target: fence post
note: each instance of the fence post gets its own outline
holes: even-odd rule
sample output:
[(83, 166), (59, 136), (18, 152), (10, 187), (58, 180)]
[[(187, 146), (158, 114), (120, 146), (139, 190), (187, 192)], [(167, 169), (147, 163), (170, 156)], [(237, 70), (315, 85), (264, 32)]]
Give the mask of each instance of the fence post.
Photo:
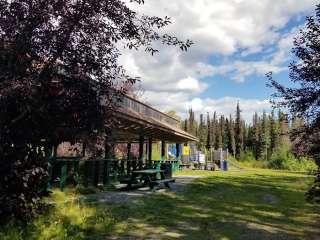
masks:
[(62, 191), (63, 191), (65, 187), (66, 183), (67, 175), (67, 162), (63, 161), (61, 161), (62, 166), (61, 167), (60, 185), (61, 192)]
[(47, 156), (47, 168), (49, 175), (49, 180), (47, 185), (47, 189), (51, 189), (52, 185), (51, 186), (52, 176), (53, 166), (55, 159), (55, 146), (52, 146), (51, 149), (49, 147), (46, 152)]

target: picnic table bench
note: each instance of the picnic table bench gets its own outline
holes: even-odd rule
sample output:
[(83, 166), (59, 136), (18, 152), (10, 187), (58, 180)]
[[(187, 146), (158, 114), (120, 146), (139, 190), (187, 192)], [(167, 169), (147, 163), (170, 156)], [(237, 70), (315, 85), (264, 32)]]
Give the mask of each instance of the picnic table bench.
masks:
[[(149, 189), (153, 189), (157, 186), (161, 186), (159, 185), (163, 184), (165, 185), (165, 187), (170, 188), (169, 182), (170, 183), (175, 182), (175, 179), (171, 178), (166, 178), (164, 170), (152, 169), (144, 169), (146, 170), (141, 170), (133, 171), (131, 177), (127, 179), (124, 179), (123, 183), (126, 183), (128, 188), (132, 188), (132, 185), (136, 185), (140, 184), (143, 186), (148, 186), (151, 188)], [(160, 174), (161, 179), (157, 179), (157, 174)]]
[(173, 179), (164, 179), (151, 181), (151, 188), (155, 188), (153, 187), (158, 186), (161, 184), (164, 184), (167, 188), (171, 188), (170, 187), (169, 183), (174, 183), (175, 181), (175, 179), (171, 178)]

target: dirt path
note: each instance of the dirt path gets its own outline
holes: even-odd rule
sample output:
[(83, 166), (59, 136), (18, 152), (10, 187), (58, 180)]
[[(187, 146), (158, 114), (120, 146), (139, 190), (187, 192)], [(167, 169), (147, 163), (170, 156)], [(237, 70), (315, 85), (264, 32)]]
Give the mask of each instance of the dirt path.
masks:
[(183, 175), (179, 176), (175, 176), (176, 182), (171, 184), (171, 189), (162, 189), (164, 188), (154, 191), (150, 191), (149, 187), (137, 189), (137, 190), (126, 191), (122, 190), (114, 191), (102, 192), (97, 194), (93, 196), (93, 195), (88, 196), (89, 199), (94, 199), (99, 202), (103, 202), (124, 203), (131, 202), (131, 204), (135, 200), (139, 198), (144, 197), (155, 194), (159, 194), (164, 192), (171, 191), (177, 193), (183, 191), (184, 187), (195, 179), (200, 178), (202, 177), (200, 176), (195, 176)]

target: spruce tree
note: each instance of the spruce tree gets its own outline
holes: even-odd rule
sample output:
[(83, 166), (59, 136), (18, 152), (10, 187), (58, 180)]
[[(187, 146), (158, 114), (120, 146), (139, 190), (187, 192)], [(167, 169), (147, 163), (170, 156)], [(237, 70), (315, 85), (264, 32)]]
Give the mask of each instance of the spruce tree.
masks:
[(188, 132), (188, 120), (186, 119), (185, 118), (184, 123), (183, 130), (187, 132)]
[(268, 160), (268, 151), (270, 143), (269, 129), (268, 124), (268, 120), (265, 110), (263, 113), (261, 125), (260, 143), (260, 158), (263, 160)]
[(218, 120), (217, 121), (217, 133), (216, 138), (217, 136), (216, 143), (216, 149), (219, 149), (223, 147), (223, 138), (222, 133), (221, 118)]
[(189, 110), (189, 116), (188, 123), (189, 121), (188, 131), (189, 133), (194, 135), (197, 136), (197, 124), (195, 120), (195, 115), (191, 107)]
[(243, 148), (243, 127), (241, 119), (241, 112), (239, 104), (239, 101), (237, 104), (236, 116), (235, 125), (235, 133), (236, 151), (236, 159), (240, 160), (240, 156)]
[(226, 149), (227, 147), (227, 143), (226, 128), (226, 121), (224, 116), (222, 114), (220, 118), (220, 122), (219, 126), (220, 124), (221, 138), (221, 147), (222, 149)]
[(214, 115), (215, 127), (216, 134), (215, 135), (215, 149), (217, 149), (221, 148), (222, 143), (221, 145), (222, 139), (220, 125), (215, 111)]
[(233, 120), (231, 114), (228, 122), (228, 135), (227, 133), (228, 139), (228, 147), (229, 153), (233, 155), (234, 157), (235, 155), (235, 138), (234, 125)]
[(274, 115), (274, 111), (272, 110), (270, 117), (269, 115), (270, 127), (270, 155), (272, 155), (272, 154), (278, 146), (279, 144), (279, 128)]
[(253, 141), (253, 149), (254, 155), (256, 160), (259, 159), (260, 155), (260, 119), (257, 113), (255, 113), (253, 119), (253, 138), (252, 143)]
[(243, 152), (246, 152), (247, 150), (247, 148), (248, 134), (247, 127), (246, 123), (243, 119), (242, 123), (243, 135)]
[(288, 148), (290, 147), (289, 130), (289, 125), (288, 116), (280, 110), (279, 111), (279, 130), (280, 134), (279, 145), (282, 147)]
[(253, 126), (249, 125), (248, 128), (247, 133), (248, 131), (246, 145), (246, 149), (252, 151), (250, 152), (254, 153), (254, 131)]
[(214, 112), (214, 115), (212, 120), (211, 121), (211, 146), (214, 148), (216, 148), (216, 139), (217, 131), (216, 116), (216, 112)]
[(198, 146), (199, 149), (204, 150), (206, 143), (206, 129), (204, 121), (204, 117), (203, 114), (200, 114), (200, 122), (198, 128), (198, 135), (199, 139)]
[(207, 150), (210, 150), (212, 146), (212, 132), (211, 127), (212, 129), (210, 117), (209, 113), (207, 113), (207, 137), (206, 146)]

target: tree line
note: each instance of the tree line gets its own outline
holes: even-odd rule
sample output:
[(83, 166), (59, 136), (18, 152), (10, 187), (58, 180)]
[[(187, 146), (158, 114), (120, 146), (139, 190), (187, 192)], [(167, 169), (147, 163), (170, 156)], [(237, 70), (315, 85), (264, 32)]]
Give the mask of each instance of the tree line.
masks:
[(286, 113), (280, 110), (273, 110), (269, 113), (263, 112), (262, 114), (254, 113), (251, 123), (245, 121), (242, 117), (239, 102), (236, 107), (236, 112), (235, 116), (230, 115), (226, 117), (225, 115), (218, 116), (216, 112), (212, 114), (200, 114), (198, 118), (193, 110), (190, 108), (188, 118), (184, 120), (182, 128), (186, 131), (198, 137), (199, 141), (197, 144), (198, 149), (204, 151), (221, 148), (226, 150), (238, 160), (248, 157), (248, 155), (256, 160), (261, 160), (268, 161), (275, 152), (281, 148), (290, 150), (295, 156), (299, 157), (304, 155), (300, 145), (296, 144), (290, 137), (290, 133), (298, 129), (304, 125), (303, 119), (296, 117), (290, 120)]

